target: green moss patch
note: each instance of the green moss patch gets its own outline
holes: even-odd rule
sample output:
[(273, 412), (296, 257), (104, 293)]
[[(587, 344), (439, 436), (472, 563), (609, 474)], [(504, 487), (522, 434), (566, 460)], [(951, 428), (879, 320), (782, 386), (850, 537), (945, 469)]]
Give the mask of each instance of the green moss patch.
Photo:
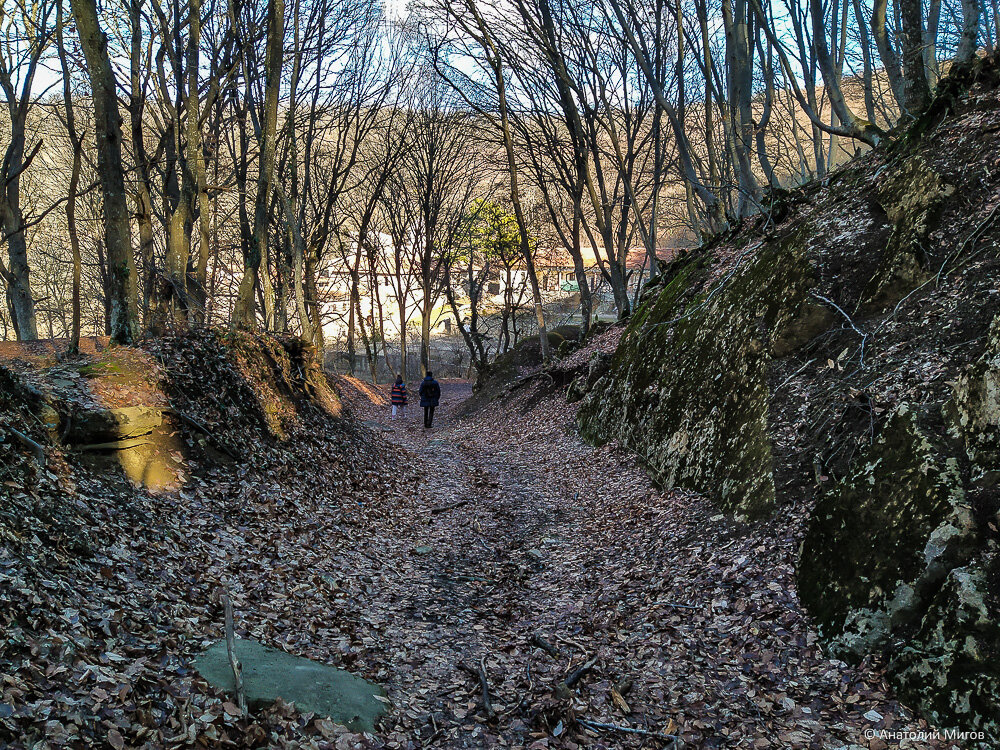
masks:
[[(707, 285), (710, 272), (703, 255), (696, 254), (664, 280), (658, 296), (634, 315), (603, 384), (591, 391), (581, 405), (579, 420), (582, 435), (595, 444), (616, 440), (641, 456), (655, 479), (667, 487), (683, 487), (711, 495), (723, 508), (752, 518), (769, 514), (775, 501), (768, 422), (768, 375), (775, 333), (780, 329), (784, 338), (791, 341), (814, 278), (804, 249), (809, 227), (803, 226), (758, 248), (745, 249)], [(808, 337), (816, 327), (810, 321)]]
[(816, 618), (825, 637), (838, 637), (850, 630), (859, 610), (882, 611), (891, 608), (890, 601), (896, 598), (899, 607), (911, 605), (907, 588), (916, 590), (928, 563), (924, 551), (933, 532), (965, 502), (956, 462), (950, 460), (920, 427), (914, 412), (903, 406), (890, 420), (863, 460), (858, 463), (852, 473), (821, 496), (813, 513), (803, 545), (798, 577), (800, 598)]

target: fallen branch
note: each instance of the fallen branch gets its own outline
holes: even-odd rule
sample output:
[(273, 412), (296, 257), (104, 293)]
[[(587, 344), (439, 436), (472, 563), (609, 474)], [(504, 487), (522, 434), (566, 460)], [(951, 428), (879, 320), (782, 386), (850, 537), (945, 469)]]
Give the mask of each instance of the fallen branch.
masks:
[(145, 436), (140, 437), (131, 438), (101, 443), (97, 443), (77, 446), (77, 450), (84, 451), (113, 450), (125, 450), (143, 445), (150, 444), (152, 441)]
[(779, 385), (771, 391), (773, 393), (782, 388), (803, 371), (811, 364), (817, 360), (813, 357), (790, 375)]
[(997, 216), (1000, 211), (1000, 203), (997, 203), (983, 221), (978, 225), (973, 230), (945, 260), (941, 265), (936, 276), (936, 285), (940, 286), (941, 280), (947, 275), (945, 271), (948, 265), (953, 261), (958, 259), (965, 251), (967, 245), (974, 247), (975, 243), (987, 227)]
[(585, 727), (595, 730), (615, 731), (659, 739), (665, 741), (673, 741), (675, 748), (680, 738), (676, 735), (619, 725), (591, 721), (589, 720), (578, 718), (577, 722)]
[(664, 601), (659, 601), (651, 604), (650, 606), (662, 606), (682, 609), (697, 610), (702, 608), (698, 606), (687, 605)]
[(236, 657), (235, 649), (234, 621), (232, 604), (227, 594), (223, 594), (222, 598), (225, 614), (225, 634), (228, 657), (233, 673), (238, 706), (243, 716), (247, 713), (246, 700), (242, 677), (241, 666)]
[(537, 633), (532, 635), (531, 643), (541, 648), (552, 656), (557, 658), (560, 654), (559, 649)]
[(597, 661), (597, 657), (594, 657), (570, 673), (565, 680), (564, 683), (567, 688), (571, 688), (587, 673), (594, 667)]
[(437, 514), (458, 508), (467, 505), (470, 501), (466, 499), (442, 506), (431, 507), (430, 512), (432, 514)]
[(471, 665), (466, 662), (459, 662), (459, 667), (468, 672), (479, 679), (482, 692), (483, 705), (488, 718), (492, 720), (496, 714), (491, 702), (487, 676), (485, 668), (485, 658), (481, 658), (478, 666)]
[(240, 457), (217, 438), (212, 431), (199, 421), (171, 405), (171, 409), (165, 409), (164, 412), (169, 413), (177, 417), (183, 422), (206, 435), (211, 441), (213, 446), (230, 457), (235, 460), (240, 460)]
[(512, 392), (522, 387), (532, 381), (541, 378), (548, 378), (550, 385), (555, 385), (556, 381), (552, 374), (544, 369), (542, 369), (518, 378), (507, 387), (508, 392)]
[(557, 634), (556, 633), (555, 639), (562, 643), (573, 646), (579, 650), (586, 656), (588, 652), (580, 643), (571, 639), (563, 637)]
[(859, 329), (852, 319), (842, 308), (829, 298), (815, 292), (810, 292), (813, 297), (829, 305), (840, 314), (851, 328), (856, 333), (861, 337), (859, 366), (863, 368), (864, 364), (865, 350), (869, 334)]
[(46, 458), (43, 446), (25, 434), (14, 428), (9, 428), (14, 437), (26, 447), (30, 449), (35, 459), (43, 469), (46, 465)]

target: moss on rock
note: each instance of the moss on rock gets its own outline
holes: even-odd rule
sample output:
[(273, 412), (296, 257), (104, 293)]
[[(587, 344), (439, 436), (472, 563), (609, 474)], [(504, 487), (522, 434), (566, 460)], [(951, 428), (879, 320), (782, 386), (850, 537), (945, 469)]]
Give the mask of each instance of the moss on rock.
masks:
[(966, 732), (981, 731), (992, 740), (1000, 735), (1000, 626), (997, 619), (997, 610), (988, 593), (990, 570), (997, 568), (996, 552), (991, 552), (960, 568), (953, 569), (926, 611), (919, 628), (890, 662), (890, 673), (904, 700), (919, 706), (930, 721), (940, 727), (950, 727)]
[(914, 155), (889, 174), (878, 189), (878, 200), (884, 210), (891, 225), (890, 235), (878, 270), (863, 292), (861, 301), (863, 308), (870, 310), (883, 310), (895, 304), (907, 294), (929, 278), (922, 243), (939, 217), (947, 199), (955, 190), (954, 186), (945, 183), (920, 155)]
[(806, 252), (807, 224), (758, 247), (747, 248), (715, 282), (706, 284), (710, 271), (703, 255), (696, 254), (672, 270), (655, 299), (635, 313), (603, 382), (594, 385), (581, 405), (579, 421), (582, 436), (596, 444), (616, 440), (642, 457), (654, 478), (667, 487), (686, 487), (713, 496), (723, 508), (751, 518), (769, 514), (775, 501), (768, 422), (768, 372), (776, 340), (786, 350), (803, 315), (808, 289), (815, 283)]
[(813, 513), (802, 547), (798, 573), (799, 597), (818, 621), (822, 636), (833, 639), (833, 650), (844, 655), (860, 655), (881, 646), (891, 629), (904, 624), (919, 612), (919, 603), (968, 549), (973, 526), (957, 465), (919, 423), (917, 412), (904, 405), (891, 417), (878, 438), (850, 474), (822, 495)]
[(987, 348), (983, 356), (955, 381), (953, 400), (944, 410), (950, 422), (950, 433), (962, 440), (973, 468), (972, 481), (981, 486), (996, 486), (1000, 481), (1000, 314), (991, 323)]

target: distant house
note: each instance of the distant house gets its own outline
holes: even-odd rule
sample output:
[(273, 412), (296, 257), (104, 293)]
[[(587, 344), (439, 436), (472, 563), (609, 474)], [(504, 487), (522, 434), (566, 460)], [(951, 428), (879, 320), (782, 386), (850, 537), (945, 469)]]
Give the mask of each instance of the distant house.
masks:
[[(349, 321), (351, 277), (338, 257), (319, 271), (319, 296), (323, 307), (324, 333), (331, 340), (343, 339), (347, 333)], [(579, 295), (580, 284), (572, 257), (563, 249), (539, 250), (535, 262), (544, 302), (573, 306), (573, 295)], [(398, 336), (400, 325), (395, 276), (381, 272), (373, 273), (361, 267), (360, 305), (367, 323), (377, 306), (376, 300), (381, 302), (382, 322), (387, 338)], [(595, 312), (604, 316), (614, 315), (613, 298), (592, 248), (586, 247), (582, 251), (586, 277), (595, 299)], [(487, 278), (480, 304), (485, 312), (502, 308), (508, 281), (508, 273), (501, 271)], [(635, 248), (628, 253), (626, 266), (630, 294), (649, 276), (649, 256), (644, 248)], [(458, 332), (454, 313), (441, 297), (432, 314), (431, 327), (437, 335), (451, 336)], [(415, 271), (409, 280), (404, 274), (402, 286), (409, 287), (406, 303), (407, 310), (412, 312), (409, 325), (419, 325), (420, 292)], [(530, 302), (526, 269), (516, 266), (509, 272), (509, 281), (514, 290), (517, 304), (526, 305)], [(676, 248), (658, 248), (657, 257), (662, 261), (668, 261), (676, 255)], [(459, 306), (459, 312), (464, 318), (468, 311), (468, 289), (462, 283), (465, 298)]]
[[(579, 281), (576, 275), (576, 267), (570, 254), (564, 250), (553, 250), (540, 253), (536, 263), (540, 285), (544, 291), (570, 293), (579, 291)], [(649, 274), (649, 265), (648, 254), (645, 248), (636, 248), (629, 251), (626, 261), (626, 272), (630, 275), (628, 288), (632, 291)], [(580, 249), (587, 279), (592, 290), (598, 290), (604, 282), (599, 263), (592, 248), (586, 247)], [(671, 260), (678, 253), (677, 248), (657, 248), (657, 258), (664, 262)]]

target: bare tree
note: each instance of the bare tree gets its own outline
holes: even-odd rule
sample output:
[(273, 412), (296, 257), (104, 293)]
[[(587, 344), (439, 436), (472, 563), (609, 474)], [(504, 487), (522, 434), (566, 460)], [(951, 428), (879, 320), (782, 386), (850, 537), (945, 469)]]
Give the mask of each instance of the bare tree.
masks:
[(131, 230), (127, 203), (122, 155), (121, 119), (118, 108), (116, 82), (108, 53), (108, 41), (100, 26), (95, 0), (72, 0), (72, 8), (87, 64), (94, 102), (97, 161), (103, 196), (104, 237), (109, 275), (107, 289), (109, 301), (109, 325), (112, 342), (127, 345), (135, 341), (139, 333), (137, 276), (131, 243)]
[(18, 339), (28, 340), (37, 338), (34, 300), (32, 296), (27, 249), (26, 225), (21, 196), (22, 177), (43, 144), (39, 138), (28, 149), (26, 126), (29, 113), (40, 94), (35, 90), (36, 73), (47, 52), (56, 28), (56, 5), (52, 3), (29, 3), (20, 1), (9, 5), (6, 1), (0, 4), (0, 22), (4, 31), (0, 56), (0, 86), (5, 96), (10, 125), (10, 139), (0, 163), (0, 224), (8, 252), (8, 264), (0, 263), (0, 275), (5, 283), (8, 309)]

